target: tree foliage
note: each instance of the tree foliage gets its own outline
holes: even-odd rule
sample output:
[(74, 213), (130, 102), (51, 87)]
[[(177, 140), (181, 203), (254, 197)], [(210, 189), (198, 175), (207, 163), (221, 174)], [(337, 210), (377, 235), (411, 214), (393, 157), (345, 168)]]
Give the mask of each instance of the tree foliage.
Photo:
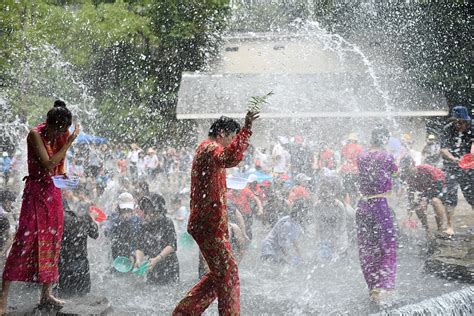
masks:
[(30, 121), (37, 121), (52, 103), (54, 98), (62, 98), (76, 106), (78, 112), (84, 114), (82, 120), (87, 122), (98, 133), (113, 139), (147, 142), (163, 141), (170, 137), (169, 130), (179, 134), (181, 130), (174, 117), (177, 91), (183, 71), (204, 68), (207, 58), (216, 53), (228, 10), (228, 2), (220, 0), (190, 1), (171, 0), (155, 1), (148, 0), (112, 1), (88, 0), (6, 0), (1, 3), (0, 21), (2, 29), (2, 55), (0, 59), (0, 77), (4, 92), (16, 113)]

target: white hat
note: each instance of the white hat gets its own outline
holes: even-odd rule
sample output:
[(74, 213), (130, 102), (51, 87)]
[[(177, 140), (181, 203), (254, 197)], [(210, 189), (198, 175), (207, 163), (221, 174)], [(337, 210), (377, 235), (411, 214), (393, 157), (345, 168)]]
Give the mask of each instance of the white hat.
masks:
[(250, 183), (257, 182), (258, 177), (256, 176), (258, 175), (252, 174), (248, 176), (247, 182)]
[(4, 157), (8, 157), (8, 153), (7, 152), (3, 152), (2, 156)]
[(121, 193), (118, 198), (118, 204), (120, 209), (134, 209), (135, 205), (133, 197), (130, 193), (127, 192)]
[(300, 182), (307, 181), (311, 180), (311, 178), (302, 173), (299, 173), (297, 176), (296, 174), (295, 181)]
[(435, 140), (436, 138), (436, 136), (432, 134), (431, 133), (428, 137), (429, 140)]

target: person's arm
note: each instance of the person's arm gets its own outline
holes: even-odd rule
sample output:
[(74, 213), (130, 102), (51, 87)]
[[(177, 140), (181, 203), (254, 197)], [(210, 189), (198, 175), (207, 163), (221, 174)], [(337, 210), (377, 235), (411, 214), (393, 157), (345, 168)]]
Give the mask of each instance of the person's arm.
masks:
[(79, 124), (76, 124), (74, 132), (70, 135), (68, 139), (61, 149), (55, 154), (50, 158), (42, 139), (40, 135), (37, 131), (30, 131), (26, 141), (34, 148), (35, 152), (39, 159), (41, 166), (48, 171), (51, 171), (65, 158), (67, 151), (77, 136), (79, 132)]
[(252, 134), (251, 130), (253, 121), (259, 117), (259, 113), (248, 112), (245, 119), (245, 124), (244, 126), (228, 146), (225, 147), (219, 146), (215, 148), (212, 154), (213, 158), (217, 161), (218, 165), (227, 168), (231, 168), (237, 166), (244, 157), (244, 153), (248, 146), (249, 139)]
[(144, 256), (144, 252), (138, 249), (135, 252), (135, 259), (134, 268), (137, 268), (143, 263), (145, 255)]
[(86, 216), (88, 222), (87, 233), (90, 238), (97, 239), (99, 236), (99, 232), (98, 225), (95, 221), (95, 218), (97, 218), (98, 213), (95, 213), (95, 215), (88, 214), (87, 217)]
[(263, 214), (263, 207), (261, 202), (259, 198), (253, 194), (251, 196), (252, 200), (253, 199), (257, 206), (257, 216), (262, 216)]
[(155, 257), (151, 259), (150, 258), (149, 267), (150, 271), (154, 266), (162, 260), (175, 251), (173, 247), (169, 245), (168, 245)]
[(237, 263), (239, 264), (243, 256), (244, 251), (246, 243), (246, 240), (244, 235), (240, 228), (235, 224), (230, 224), (232, 228), (232, 231), (237, 241), (238, 245), (238, 253), (234, 254)]
[(459, 158), (458, 158), (451, 154), (447, 148), (441, 148), (440, 152), (442, 157), (446, 159), (450, 160), (456, 163), (459, 161)]
[(239, 210), (235, 210), (235, 217), (236, 223), (239, 227), (246, 241), (246, 242), (250, 242), (250, 238), (247, 236), (246, 231), (246, 227), (244, 219), (240, 211)]

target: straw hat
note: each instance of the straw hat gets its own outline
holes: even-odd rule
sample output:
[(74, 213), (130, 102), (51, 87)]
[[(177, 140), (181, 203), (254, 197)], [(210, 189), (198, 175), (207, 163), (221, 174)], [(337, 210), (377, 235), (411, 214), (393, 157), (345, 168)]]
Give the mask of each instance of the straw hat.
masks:
[(358, 137), (356, 133), (350, 133), (347, 138), (347, 140), (358, 141)]

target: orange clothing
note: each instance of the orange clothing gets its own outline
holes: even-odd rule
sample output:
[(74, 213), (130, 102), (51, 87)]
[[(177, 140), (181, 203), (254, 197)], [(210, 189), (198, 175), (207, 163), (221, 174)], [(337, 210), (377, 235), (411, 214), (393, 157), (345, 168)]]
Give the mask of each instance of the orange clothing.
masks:
[(250, 202), (255, 195), (254, 194), (250, 189), (249, 187), (245, 187), (244, 189), (240, 190), (233, 190), (228, 192), (227, 197), (237, 208), (242, 214), (248, 215), (252, 213), (251, 205)]
[(341, 172), (343, 173), (354, 174), (358, 174), (359, 172), (357, 163), (357, 159), (359, 155), (363, 150), (363, 148), (358, 144), (352, 143), (348, 143), (350, 144), (347, 144), (342, 147), (341, 154), (343, 159), (343, 163), (341, 167)]
[(307, 200), (310, 198), (310, 194), (307, 188), (303, 186), (299, 185), (295, 186), (294, 186), (291, 190), (288, 197), (288, 201), (290, 204), (290, 205), (294, 203), (295, 201), (299, 199), (303, 199)]

